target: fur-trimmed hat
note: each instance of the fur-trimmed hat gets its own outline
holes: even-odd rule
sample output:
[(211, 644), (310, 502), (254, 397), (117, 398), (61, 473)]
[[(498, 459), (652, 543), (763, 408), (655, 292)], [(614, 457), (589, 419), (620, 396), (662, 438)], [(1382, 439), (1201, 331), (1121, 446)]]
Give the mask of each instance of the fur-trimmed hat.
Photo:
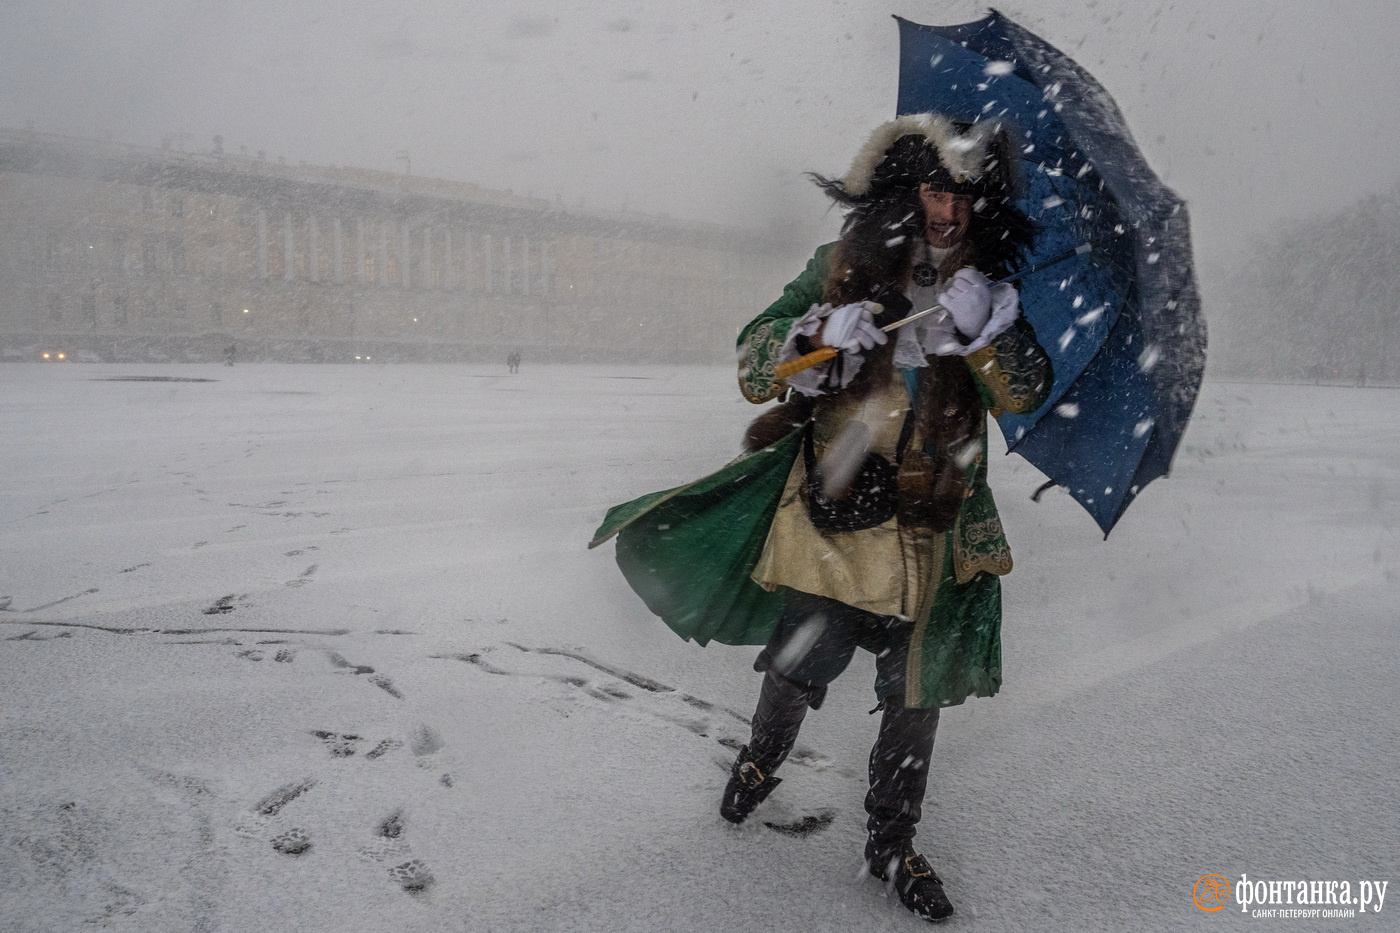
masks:
[(1010, 124), (1000, 121), (961, 123), (933, 112), (900, 116), (877, 127), (838, 183), (844, 194), (852, 200), (879, 198), (891, 190), (928, 183), (942, 190), (1008, 200), (1014, 199), (1020, 190), (1018, 134)]

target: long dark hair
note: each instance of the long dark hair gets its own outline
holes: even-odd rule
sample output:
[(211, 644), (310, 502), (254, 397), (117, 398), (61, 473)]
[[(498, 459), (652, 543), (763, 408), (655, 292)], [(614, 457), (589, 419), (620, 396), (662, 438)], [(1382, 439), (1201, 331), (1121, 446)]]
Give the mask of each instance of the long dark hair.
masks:
[[(916, 187), (896, 190), (883, 198), (853, 206), (846, 216), (840, 241), (833, 253), (824, 288), (823, 300), (835, 304), (844, 304), (868, 299), (877, 301), (889, 289), (902, 290), (910, 275), (915, 248), (924, 233), (925, 216)], [(818, 184), (840, 184), (819, 178)]]

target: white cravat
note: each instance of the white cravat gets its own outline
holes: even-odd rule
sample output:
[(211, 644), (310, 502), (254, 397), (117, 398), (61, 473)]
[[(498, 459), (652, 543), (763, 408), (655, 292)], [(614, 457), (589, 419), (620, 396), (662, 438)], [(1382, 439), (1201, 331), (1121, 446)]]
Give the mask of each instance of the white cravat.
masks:
[[(910, 369), (927, 366), (926, 356), (945, 354), (958, 345), (950, 316), (941, 310), (896, 330), (894, 363), (897, 368)], [(911, 281), (905, 293), (913, 305), (912, 313), (917, 313), (936, 304), (941, 282), (927, 287)], [(952, 248), (941, 249), (930, 247), (925, 240), (915, 258), (915, 263), (926, 262), (939, 269)]]

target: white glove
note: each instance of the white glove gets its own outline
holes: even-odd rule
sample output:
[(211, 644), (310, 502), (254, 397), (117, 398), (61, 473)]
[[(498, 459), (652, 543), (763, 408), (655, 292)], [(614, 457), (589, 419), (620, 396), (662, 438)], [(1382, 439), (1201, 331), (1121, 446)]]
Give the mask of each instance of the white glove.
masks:
[(958, 331), (968, 338), (974, 338), (981, 334), (991, 315), (990, 281), (980, 272), (968, 266), (957, 271), (938, 294), (938, 302), (949, 312)]
[[(1020, 316), (1019, 294), (1014, 286), (1009, 283), (1002, 283), (992, 287), (990, 291), (991, 319), (988, 326), (983, 330), (996, 330), (994, 336), (1003, 332), (1010, 323)], [(998, 329), (996, 325), (1003, 321), (1007, 323)]]
[(970, 343), (954, 351), (959, 355), (969, 355), (991, 344), (996, 337), (1008, 330), (1021, 313), (1018, 293), (1014, 286), (1008, 283), (1003, 283), (991, 287), (991, 313), (988, 321)]
[(945, 311), (935, 311), (933, 314), (921, 320), (914, 325), (919, 345), (924, 354), (941, 356), (959, 355), (964, 344), (957, 338), (953, 318)]
[(868, 301), (836, 307), (826, 318), (818, 339), (824, 344), (848, 351), (869, 350), (877, 344), (887, 344), (888, 336), (873, 323), (872, 308), (880, 308)]

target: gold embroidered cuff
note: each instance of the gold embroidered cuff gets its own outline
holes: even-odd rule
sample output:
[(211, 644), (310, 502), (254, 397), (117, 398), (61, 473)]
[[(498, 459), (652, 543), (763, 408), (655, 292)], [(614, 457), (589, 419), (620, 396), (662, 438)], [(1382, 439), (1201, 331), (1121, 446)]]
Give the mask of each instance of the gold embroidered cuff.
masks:
[(779, 322), (766, 321), (753, 329), (744, 342), (740, 352), (738, 378), (740, 391), (750, 403), (762, 404), (779, 396), (786, 389), (786, 382), (776, 378), (774, 370), (791, 322), (784, 322), (787, 326), (779, 326)]
[(954, 543), (953, 567), (957, 583), (962, 584), (967, 582), (981, 570), (997, 576), (1009, 574), (1012, 568), (1012, 558), (999, 517), (993, 515), (980, 521), (964, 524), (960, 517), (954, 532)]
[(976, 375), (992, 396), (993, 402), (989, 412), (995, 417), (999, 417), (1005, 410), (1021, 414), (1024, 410), (1025, 397), (1013, 391), (1011, 374), (1004, 371), (999, 363), (995, 346), (990, 345), (968, 355), (966, 359)]

